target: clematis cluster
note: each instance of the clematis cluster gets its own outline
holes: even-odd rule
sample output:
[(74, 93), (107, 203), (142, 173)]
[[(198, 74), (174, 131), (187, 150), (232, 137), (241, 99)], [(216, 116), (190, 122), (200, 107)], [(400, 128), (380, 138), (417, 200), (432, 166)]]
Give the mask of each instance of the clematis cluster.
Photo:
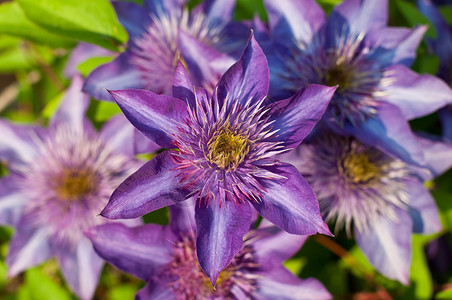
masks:
[[(72, 81), (46, 127), (18, 124), (0, 118), (0, 162), (8, 172), (0, 179), (0, 224), (14, 228), (6, 260), (9, 276), (14, 276), (55, 256), (67, 285), (79, 299), (92, 299), (105, 262), (146, 282), (135, 299), (329, 299), (333, 297), (317, 278), (301, 279), (282, 265), (297, 253), (311, 234), (335, 243), (333, 232), (355, 242), (372, 266), (384, 276), (409, 286), (414, 234), (431, 235), (444, 231), (437, 205), (425, 182), (434, 187), (434, 179), (452, 167), (450, 61), (451, 31), (430, 0), (418, 0), (418, 5), (445, 39), (427, 42), (440, 57), (439, 77), (410, 70), (427, 27), (422, 24), (413, 28), (388, 27), (388, 0), (343, 0), (327, 15), (315, 0), (263, 0), (269, 21), (234, 21), (235, 0), (204, 0), (191, 9), (185, 0), (144, 0), (142, 4), (120, 0), (109, 3), (130, 37), (119, 55), (84, 42), (75, 46), (64, 72)], [(440, 109), (443, 137), (412, 131), (410, 121), (435, 113)], [(80, 75), (80, 65), (96, 56), (115, 56), (112, 60)], [(91, 124), (90, 119), (101, 106), (117, 108), (118, 114)], [(155, 214), (163, 214), (167, 206), (170, 213), (168, 225), (153, 224)]]

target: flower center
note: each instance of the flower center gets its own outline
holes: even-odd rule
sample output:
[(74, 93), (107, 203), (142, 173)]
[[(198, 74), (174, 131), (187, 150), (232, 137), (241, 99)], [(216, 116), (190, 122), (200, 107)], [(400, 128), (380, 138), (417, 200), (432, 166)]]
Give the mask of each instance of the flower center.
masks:
[(380, 175), (381, 171), (379, 167), (375, 164), (370, 161), (368, 155), (362, 152), (351, 154), (346, 156), (343, 163), (346, 173), (348, 177), (352, 182), (357, 183), (365, 183), (377, 179)]
[(248, 140), (245, 136), (236, 133), (232, 131), (226, 127), (213, 136), (208, 143), (208, 160), (216, 164), (220, 169), (235, 170), (238, 166), (244, 159), (246, 155), (249, 151), (249, 144)]
[(324, 81), (326, 85), (330, 86), (334, 86), (338, 85), (338, 92), (343, 91), (347, 89), (347, 88), (351, 86), (353, 80), (351, 72), (348, 71), (344, 65), (336, 65), (326, 71)]
[(67, 170), (64, 170), (62, 175), (57, 181), (55, 189), (56, 193), (64, 200), (77, 200), (91, 193), (95, 190), (98, 183), (98, 178), (94, 173), (87, 169), (77, 170), (79, 169), (71, 169)]

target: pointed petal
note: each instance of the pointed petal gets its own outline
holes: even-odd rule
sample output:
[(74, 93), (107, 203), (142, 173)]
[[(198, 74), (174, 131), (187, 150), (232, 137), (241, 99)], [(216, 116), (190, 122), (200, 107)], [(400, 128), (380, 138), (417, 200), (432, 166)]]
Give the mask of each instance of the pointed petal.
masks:
[(72, 79), (71, 85), (66, 92), (64, 97), (58, 109), (53, 116), (50, 121), (50, 126), (58, 126), (61, 124), (66, 124), (73, 130), (79, 132), (83, 132), (84, 127), (87, 120), (85, 116), (86, 111), (89, 105), (89, 96), (82, 92), (83, 80), (81, 76), (77, 74)]
[(298, 92), (291, 98), (275, 102), (270, 107), (271, 119), (276, 120), (273, 124), (273, 130), (279, 129), (278, 135), (275, 139), (285, 142), (285, 147), (290, 149), (296, 147), (312, 130), (317, 123), (322, 117), (337, 87), (328, 87), (320, 85), (309, 85)]
[(301, 280), (294, 275), (296, 282), (288, 282), (270, 274), (266, 276), (263, 276), (257, 279), (259, 288), (258, 291), (259, 296), (265, 299), (295, 300), (315, 300), (332, 299), (332, 296), (320, 282), (312, 278)]
[(424, 186), (420, 181), (414, 180), (408, 184), (406, 188), (406, 191), (410, 200), (410, 213), (413, 223), (413, 232), (417, 233), (428, 234), (432, 234), (440, 231), (442, 227), (439, 217), (439, 213), (435, 201), (430, 193)]
[(452, 167), (452, 144), (449, 140), (443, 141), (424, 135), (425, 136), (416, 135), (418, 141), (423, 150), (426, 161), (427, 162), (426, 167), (431, 171), (433, 176), (429, 176), (423, 179), (434, 179), (431, 177), (436, 177), (440, 175), (448, 170)]
[(233, 18), (235, 3), (237, 1), (231, 0), (205, 0), (199, 5), (202, 5), (202, 10), (208, 20), (209, 19), (214, 25), (221, 24), (226, 24), (232, 20)]
[(135, 3), (127, 2), (122, 2), (114, 1), (112, 3), (115, 9), (117, 15), (120, 22), (125, 28), (129, 34), (129, 39), (139, 37), (145, 32), (146, 28), (150, 22), (150, 13), (140, 5)]
[(355, 229), (355, 238), (357, 243), (372, 265), (380, 272), (387, 277), (393, 279), (397, 280), (406, 285), (409, 283), (409, 274), (411, 262), (411, 241), (412, 223), (411, 218), (408, 213), (401, 209), (395, 208), (397, 212), (398, 220), (394, 221), (382, 216), (373, 224), (370, 224), (367, 231), (361, 232)]
[(40, 264), (49, 258), (53, 255), (52, 249), (49, 241), (50, 235), (47, 228), (33, 228), (31, 222), (25, 218), (22, 218), (18, 223), (19, 225), (10, 243), (9, 253), (6, 259), (6, 262), (9, 268), (8, 273), (9, 276), (14, 276), (27, 269)]
[(374, 146), (407, 162), (416, 165), (425, 165), (425, 159), (421, 148), (408, 123), (399, 108), (389, 103), (380, 101), (378, 109), (378, 117), (369, 119), (358, 127), (346, 126), (346, 130), (362, 142), (372, 146)]
[(108, 93), (107, 89), (113, 89), (115, 90), (133, 88), (141, 88), (144, 86), (139, 71), (130, 61), (132, 55), (130, 51), (127, 50), (119, 55), (119, 56), (112, 61), (97, 68), (88, 75), (83, 86), (83, 91), (95, 98), (101, 100), (113, 101), (112, 96)]
[(312, 188), (300, 174), (294, 166), (286, 164), (277, 167), (278, 169), (274, 172), (287, 178), (286, 180), (274, 181), (269, 181), (264, 191), (262, 201), (257, 203), (253, 202), (254, 207), (263, 217), (282, 229), (289, 233), (303, 235), (309, 235), (319, 233), (331, 235), (327, 225), (324, 223), (320, 214), (318, 201)]
[(170, 219), (169, 224), (173, 232), (177, 234), (184, 235), (191, 234), (192, 236), (196, 236), (195, 205), (195, 198), (193, 197), (186, 201), (176, 204), (169, 206), (170, 214)]
[(38, 139), (40, 135), (43, 134), (43, 129), (32, 126), (25, 126), (13, 124), (8, 121), (0, 119), (0, 160), (5, 160), (9, 163), (22, 163), (31, 161), (37, 152), (37, 147), (33, 140)]
[(196, 104), (195, 99), (195, 86), (192, 81), (185, 66), (179, 61), (175, 71), (175, 75), (174, 76), (172, 93), (173, 97), (180, 99), (184, 101), (191, 107), (195, 107)]
[(260, 100), (267, 96), (269, 85), (269, 72), (266, 58), (262, 50), (254, 38), (252, 33), (243, 54), (239, 61), (232, 65), (221, 78), (217, 85), (215, 94), (221, 107), (227, 98), (244, 103), (250, 99)]
[(85, 234), (91, 241), (95, 250), (103, 259), (124, 271), (140, 278), (146, 281), (158, 272), (158, 268), (170, 262), (172, 255), (172, 244), (169, 240), (176, 240), (165, 227), (154, 224), (149, 224), (133, 228), (129, 228), (122, 224), (115, 222), (90, 228)]
[(80, 42), (72, 51), (64, 70), (64, 74), (67, 78), (71, 78), (75, 75), (79, 73), (77, 66), (81, 63), (93, 57), (97, 57), (108, 56), (113, 55), (113, 52), (99, 46), (91, 44)]
[[(264, 219), (259, 226), (253, 238), (252, 246), (256, 250), (255, 254), (258, 259), (261, 269), (266, 270), (271, 270), (281, 266), (284, 261), (292, 257), (301, 247), (308, 236), (290, 234), (280, 229)], [(272, 226), (263, 226), (262, 222), (270, 224)], [(284, 244), (284, 248), (280, 246)]]
[(210, 279), (213, 287), (221, 271), (227, 267), (237, 252), (242, 248), (243, 242), (243, 236), (247, 233), (250, 228), (251, 208), (248, 203), (237, 204), (233, 202), (226, 201), (221, 203), (221, 207), (216, 203), (211, 203), (207, 208), (203, 205), (197, 205), (195, 215), (197, 226), (197, 239), (196, 243), (197, 249), (197, 254), (200, 266)]
[(99, 136), (111, 147), (111, 149), (119, 153), (132, 157), (135, 155), (135, 148), (134, 141), (136, 128), (132, 126), (128, 120), (124, 117), (125, 116), (121, 114), (113, 117), (103, 126)]
[(100, 273), (104, 264), (104, 262), (95, 252), (90, 242), (87, 238), (82, 238), (74, 248), (64, 247), (60, 246), (56, 252), (62, 274), (71, 290), (81, 299), (86, 300), (92, 299), (99, 280)]
[(178, 298), (176, 294), (172, 292), (173, 291), (167, 287), (171, 284), (171, 280), (160, 280), (156, 281), (152, 281), (145, 285), (143, 289), (138, 292), (135, 297), (135, 300), (177, 300)]
[(416, 118), (429, 114), (448, 104), (452, 104), (452, 91), (443, 80), (431, 75), (420, 75), (401, 65), (395, 65), (388, 68), (385, 72), (384, 78), (382, 81), (381, 88), (385, 93), (384, 100), (398, 107), (406, 118), (410, 120)]
[[(208, 90), (212, 91), (215, 85), (218, 81), (223, 73), (234, 63), (234, 59), (226, 55), (219, 52), (214, 48), (205, 44), (180, 29), (178, 37), (179, 49), (184, 60), (190, 72), (190, 76), (196, 86), (202, 86)], [(228, 65), (223, 64), (224, 69), (220, 70), (214, 68), (211, 62), (230, 60)]]
[(129, 121), (146, 136), (164, 148), (175, 148), (171, 143), (172, 139), (169, 135), (176, 130), (178, 125), (182, 123), (188, 114), (187, 105), (182, 100), (164, 95), (158, 95), (150, 91), (134, 89), (109, 91)]
[[(333, 24), (337, 22), (340, 24), (347, 23), (352, 33), (359, 34), (367, 32), (374, 29), (379, 29), (386, 26), (388, 19), (388, 0), (382, 0), (378, 1), (370, 0), (346, 0), (334, 8), (333, 12), (331, 13), (329, 23)], [(338, 30), (342, 30), (341, 26)]]
[(314, 0), (264, 0), (268, 15), (270, 28), (273, 36), (282, 41), (290, 41), (294, 38), (299, 41), (309, 43), (313, 36), (325, 21), (325, 15), (323, 10)]
[(19, 186), (18, 188), (17, 181), (21, 179), (14, 176), (15, 175), (11, 175), (6, 177), (0, 178), (0, 225), (10, 225), (14, 226), (19, 225), (18, 222), (21, 216), (22, 212), (23, 205), (28, 202), (28, 197), (21, 190)]
[(188, 192), (179, 187), (179, 180), (177, 177), (177, 172), (171, 170), (176, 167), (170, 156), (169, 152), (165, 150), (143, 166), (136, 172), (127, 178), (113, 193), (107, 205), (100, 214), (103, 216), (112, 219), (118, 219), (125, 218), (127, 219), (139, 217), (147, 213), (184, 200)]
[(427, 29), (427, 26), (418, 26), (413, 29), (397, 27), (385, 27), (371, 32), (366, 36), (374, 45), (389, 49), (393, 49), (394, 53), (393, 52), (392, 64), (402, 64), (408, 67), (412, 64), (416, 56), (416, 51)]

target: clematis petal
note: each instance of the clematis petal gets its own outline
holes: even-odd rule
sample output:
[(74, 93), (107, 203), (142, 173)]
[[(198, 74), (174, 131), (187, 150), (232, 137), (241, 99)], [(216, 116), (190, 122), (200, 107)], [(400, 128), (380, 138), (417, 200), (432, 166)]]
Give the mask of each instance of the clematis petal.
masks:
[(411, 218), (407, 212), (401, 209), (395, 208), (398, 217), (397, 221), (388, 219), (384, 216), (380, 216), (380, 218), (368, 227), (368, 231), (362, 232), (355, 229), (355, 238), (357, 243), (372, 265), (380, 272), (387, 277), (393, 279), (397, 280), (406, 285), (409, 283), (409, 273), (411, 262), (411, 242), (412, 222)]
[[(264, 270), (270, 270), (278, 267), (286, 260), (293, 256), (301, 247), (308, 236), (290, 234), (280, 229), (264, 219), (263, 220), (256, 231), (255, 240), (253, 238), (252, 247), (257, 250), (255, 253), (260, 263), (260, 268)], [(284, 248), (280, 246), (284, 244)]]
[(149, 12), (139, 5), (135, 3), (127, 2), (118, 2), (116, 1), (112, 3), (115, 9), (115, 11), (121, 24), (122, 24), (129, 34), (129, 39), (141, 36), (145, 31), (146, 26), (151, 22)]
[(172, 93), (173, 97), (178, 98), (184, 101), (191, 107), (195, 107), (196, 104), (195, 99), (195, 87), (185, 66), (179, 61), (175, 71), (175, 75), (174, 76)]
[(207, 19), (210, 19), (213, 23), (228, 24), (233, 17), (235, 5), (235, 1), (231, 0), (204, 0), (200, 5)]
[(89, 105), (89, 95), (82, 93), (83, 79), (81, 76), (77, 74), (72, 79), (71, 84), (59, 106), (59, 107), (53, 116), (50, 121), (50, 125), (54, 127), (60, 126), (60, 124), (66, 124), (73, 130), (77, 132), (83, 132), (84, 128), (92, 128), (91, 124), (87, 120), (85, 116), (86, 111)]
[(322, 8), (313, 0), (303, 0), (299, 1), (295, 0), (265, 0), (264, 2), (267, 10), (270, 28), (273, 35), (282, 41), (289, 41), (294, 38), (297, 40), (309, 43), (316, 32), (322, 26), (325, 21), (325, 15)]
[(241, 58), (225, 72), (219, 81), (216, 87), (216, 92), (214, 96), (216, 96), (220, 107), (222, 107), (224, 102), (228, 98), (243, 104), (250, 99), (254, 99), (256, 101), (263, 99), (267, 96), (269, 85), (269, 71), (266, 58), (260, 47), (252, 34), (251, 34), (250, 38)]
[(378, 110), (378, 118), (373, 118), (356, 127), (348, 126), (345, 129), (361, 141), (371, 146), (374, 146), (386, 152), (394, 155), (406, 162), (416, 165), (425, 165), (425, 159), (421, 148), (418, 141), (412, 132), (407, 121), (405, 121), (405, 117), (402, 113), (399, 108), (390, 103), (380, 102)]
[(95, 57), (109, 56), (113, 54), (113, 52), (99, 46), (91, 44), (81, 42), (73, 49), (68, 61), (64, 70), (64, 74), (67, 78), (71, 78), (75, 75), (79, 73), (77, 66), (90, 58)]
[(423, 177), (424, 179), (429, 180), (440, 175), (448, 170), (452, 167), (452, 143), (447, 140), (443, 141), (436, 137), (430, 137), (425, 134), (421, 135), (417, 134), (416, 137), (419, 143), (423, 150), (425, 158), (427, 163), (426, 166), (433, 173), (429, 176)]
[(68, 246), (64, 247), (60, 245), (56, 248), (56, 253), (62, 273), (67, 283), (73, 292), (82, 300), (88, 300), (92, 298), (94, 294), (104, 262), (95, 252), (89, 240), (83, 237), (74, 248)]
[(139, 70), (134, 65), (129, 62), (132, 54), (129, 50), (122, 53), (112, 61), (97, 68), (88, 75), (83, 86), (83, 91), (97, 99), (102, 100), (113, 101), (112, 96), (108, 93), (107, 89), (118, 89), (139, 88), (145, 86), (145, 85), (142, 81)]
[(126, 90), (109, 91), (129, 121), (146, 136), (164, 148), (175, 148), (171, 143), (172, 139), (169, 135), (176, 130), (179, 124), (183, 123), (184, 119), (188, 114), (187, 106), (182, 100), (164, 95), (158, 95), (150, 91), (135, 89), (130, 89)]
[(422, 182), (413, 180), (408, 184), (407, 183), (406, 192), (408, 193), (410, 201), (410, 213), (413, 223), (413, 232), (417, 233), (428, 234), (432, 234), (438, 232), (443, 228), (439, 219), (439, 214), (438, 209), (434, 200), (431, 194), (424, 186)]
[(31, 220), (26, 217), (22, 217), (18, 223), (19, 225), (16, 230), (15, 234), (10, 242), (9, 253), (6, 259), (6, 263), (8, 266), (8, 276), (15, 276), (21, 272), (29, 268), (40, 264), (52, 256), (53, 254), (52, 248), (49, 241), (50, 235), (48, 228), (44, 227), (37, 229), (31, 226)]
[(391, 63), (395, 64), (402, 64), (408, 67), (412, 64), (416, 56), (416, 51), (427, 29), (427, 26), (418, 26), (413, 29), (394, 27), (387, 27), (372, 31), (366, 36), (374, 45), (383, 47), (389, 49), (393, 49), (394, 52)]
[(28, 202), (29, 199), (25, 193), (18, 187), (17, 182), (21, 179), (13, 175), (10, 175), (6, 177), (0, 178), (0, 225), (10, 225), (14, 226), (19, 225), (18, 222), (21, 216), (22, 212), (23, 205)]
[(196, 237), (195, 230), (196, 230), (195, 211), (195, 198), (193, 197), (186, 201), (176, 204), (169, 206), (170, 214), (170, 226), (173, 232), (178, 233), (182, 235), (189, 233)]
[(44, 129), (32, 126), (27, 126), (12, 124), (10, 122), (0, 119), (0, 160), (5, 160), (9, 163), (22, 163), (31, 161), (37, 152), (37, 148), (35, 141), (40, 139), (40, 135), (44, 135)]
[(285, 142), (285, 147), (291, 149), (295, 148), (312, 130), (317, 123), (322, 117), (337, 87), (328, 87), (320, 85), (309, 85), (298, 92), (291, 98), (275, 102), (270, 107), (270, 112), (272, 119), (276, 121), (273, 124), (273, 129), (279, 129), (276, 140)]
[[(373, 1), (371, 0), (346, 0), (334, 8), (333, 12), (331, 13), (329, 23), (332, 24), (342, 24), (347, 23), (350, 30), (353, 34), (359, 34), (386, 26), (388, 19), (388, 0)], [(338, 28), (342, 31), (342, 26)]]
[(197, 236), (196, 245), (198, 258), (200, 266), (210, 279), (213, 287), (221, 271), (227, 267), (237, 252), (242, 248), (243, 242), (243, 236), (247, 233), (250, 228), (251, 214), (251, 208), (248, 203), (243, 203), (237, 204), (233, 202), (226, 201), (220, 204), (213, 203), (208, 206), (200, 205), (195, 208), (195, 216), (197, 227)]
[(429, 75), (420, 75), (401, 65), (395, 65), (386, 69), (385, 73), (385, 77), (382, 81), (381, 85), (384, 95), (384, 100), (398, 107), (406, 118), (410, 120), (416, 118), (429, 114), (448, 104), (452, 104), (452, 91), (449, 86), (439, 78)]
[[(263, 276), (257, 279), (259, 288), (258, 291), (259, 296), (265, 299), (298, 300), (313, 300), (332, 299), (331, 295), (320, 282), (312, 278), (303, 280), (301, 280), (289, 272), (286, 272), (285, 276), (281, 277), (282, 272), (273, 272), (271, 273), (267, 273)], [(289, 276), (294, 278), (291, 280), (287, 280), (288, 275)]]
[[(180, 29), (178, 37), (178, 43), (181, 54), (190, 72), (190, 76), (196, 86), (202, 86), (212, 91), (215, 85), (221, 76), (235, 61), (233, 58), (221, 53), (213, 47), (207, 45)], [(222, 68), (214, 68), (219, 65)]]
[(178, 174), (170, 171), (176, 167), (172, 160), (168, 151), (164, 151), (143, 166), (136, 172), (127, 178), (113, 193), (108, 204), (101, 213), (102, 216), (112, 219), (128, 218), (127, 219), (139, 217), (147, 213), (184, 200), (188, 192), (179, 187), (179, 179), (174, 175)]
[(103, 225), (97, 226), (89, 229), (85, 234), (91, 241), (95, 250), (99, 255), (110, 263), (122, 270), (146, 281), (151, 279), (159, 267), (169, 263), (171, 259), (172, 243), (169, 241), (175, 239), (166, 227), (154, 224), (149, 224), (142, 226), (131, 228), (119, 223), (108, 223)]
[(169, 280), (161, 280), (157, 281), (153, 281), (149, 282), (146, 286), (137, 293), (134, 300), (176, 300), (178, 299), (177, 295), (170, 290), (167, 286), (172, 282)]
[(292, 234), (307, 235), (316, 234), (317, 232), (325, 234), (331, 235), (327, 225), (324, 222), (320, 214), (318, 201), (312, 188), (300, 174), (294, 166), (286, 164), (278, 166), (276, 173), (288, 178), (277, 182), (269, 181), (265, 189), (261, 202), (253, 202), (254, 207), (262, 216), (280, 228)]

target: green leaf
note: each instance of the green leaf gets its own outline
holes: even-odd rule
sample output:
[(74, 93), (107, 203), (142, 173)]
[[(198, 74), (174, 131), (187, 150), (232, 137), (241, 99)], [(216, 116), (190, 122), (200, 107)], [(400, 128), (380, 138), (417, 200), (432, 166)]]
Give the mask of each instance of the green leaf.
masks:
[(55, 47), (71, 47), (75, 45), (75, 41), (72, 41), (61, 36), (55, 35), (36, 25), (27, 18), (18, 4), (14, 2), (7, 2), (0, 5), (0, 34), (7, 34), (19, 37), (38, 43), (46, 44)]
[(111, 56), (103, 56), (101, 57), (93, 57), (81, 63), (77, 66), (77, 69), (82, 75), (86, 77), (90, 73), (96, 68), (101, 65), (109, 62), (113, 60), (115, 58)]
[(30, 300), (40, 300), (44, 299), (49, 300), (70, 300), (71, 298), (70, 294), (65, 289), (55, 282), (50, 278), (39, 268), (33, 268), (28, 270), (25, 274), (25, 285), (29, 292)]
[(95, 122), (104, 122), (108, 120), (113, 116), (121, 112), (121, 111), (116, 103), (112, 102), (99, 101), (97, 107), (94, 117)]
[(303, 257), (298, 257), (300, 258), (293, 258), (288, 260), (284, 262), (284, 266), (288, 269), (293, 273), (296, 274), (300, 274), (301, 271), (306, 264), (307, 263), (307, 259)]
[(410, 281), (415, 284), (410, 284), (414, 290), (414, 295), (416, 299), (430, 299), (432, 295), (433, 291), (433, 283), (425, 255), (424, 246), (425, 248), (425, 236), (413, 235), (412, 254), (412, 263), (410, 273)]
[(452, 299), (452, 289), (448, 289), (448, 290), (441, 291), (436, 294), (434, 299)]
[(42, 116), (47, 119), (50, 119), (56, 111), (58, 109), (59, 105), (63, 98), (64, 93), (61, 93), (49, 101), (45, 107), (42, 112)]
[(137, 291), (135, 286), (128, 284), (124, 284), (119, 286), (113, 287), (108, 291), (108, 299), (113, 300), (133, 299)]
[(0, 52), (0, 73), (10, 73), (14, 72), (18, 70), (28, 70), (32, 68), (35, 64), (33, 60), (23, 49), (19, 48), (19, 49), (12, 48), (7, 50)]
[(429, 37), (436, 38), (436, 32), (431, 22), (418, 10), (414, 4), (401, 0), (397, 0), (396, 3), (398, 9), (401, 14), (406, 20), (410, 26), (423, 25), (428, 25), (428, 29), (425, 35)]
[(433, 190), (432, 193), (437, 203), (440, 215), (441, 222), (445, 229), (447, 228), (451, 229), (452, 227), (452, 195), (450, 192), (443, 190)]
[(104, 47), (111, 50), (118, 50), (118, 46), (126, 42), (128, 38), (128, 34), (119, 22), (111, 3), (107, 0), (66, 0), (62, 1), (48, 0), (17, 0), (23, 10), (28, 18), (40, 26), (54, 33), (91, 43)]

